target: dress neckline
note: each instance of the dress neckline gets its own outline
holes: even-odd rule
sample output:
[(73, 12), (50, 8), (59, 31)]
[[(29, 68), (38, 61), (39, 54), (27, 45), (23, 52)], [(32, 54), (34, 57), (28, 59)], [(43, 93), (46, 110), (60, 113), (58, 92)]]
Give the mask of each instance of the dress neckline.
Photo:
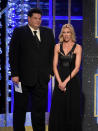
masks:
[(62, 45), (62, 50), (64, 55), (67, 56), (72, 52), (76, 45), (75, 42), (69, 52), (66, 54), (64, 51), (63, 46), (63, 42)]

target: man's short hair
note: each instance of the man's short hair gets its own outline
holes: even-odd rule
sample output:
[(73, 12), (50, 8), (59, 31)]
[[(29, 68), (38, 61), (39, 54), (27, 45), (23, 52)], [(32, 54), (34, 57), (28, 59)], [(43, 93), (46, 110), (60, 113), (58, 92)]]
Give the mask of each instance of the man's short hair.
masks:
[(34, 9), (30, 9), (28, 12), (28, 16), (31, 17), (33, 14), (34, 13), (40, 14), (42, 17), (42, 13), (41, 9), (37, 8), (32, 8)]

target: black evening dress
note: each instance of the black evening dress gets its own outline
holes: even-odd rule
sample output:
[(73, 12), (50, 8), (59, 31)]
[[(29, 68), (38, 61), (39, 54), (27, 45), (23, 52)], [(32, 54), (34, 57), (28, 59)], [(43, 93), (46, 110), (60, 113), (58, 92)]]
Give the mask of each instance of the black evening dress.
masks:
[(59, 62), (58, 65), (58, 71), (62, 81), (64, 81), (69, 74), (70, 76), (70, 80), (67, 85), (67, 89), (65, 93), (59, 89), (57, 80), (56, 82), (55, 80), (55, 87), (53, 92), (51, 108), (50, 113), (48, 131), (81, 131), (81, 127), (80, 110), (80, 85), (79, 76), (78, 74), (73, 78), (72, 79), (70, 74), (71, 72), (75, 67), (75, 64), (76, 54), (74, 54), (74, 50), (76, 46), (76, 44), (74, 44), (72, 48), (68, 54), (65, 54), (63, 50), (63, 43), (60, 43), (60, 44)]

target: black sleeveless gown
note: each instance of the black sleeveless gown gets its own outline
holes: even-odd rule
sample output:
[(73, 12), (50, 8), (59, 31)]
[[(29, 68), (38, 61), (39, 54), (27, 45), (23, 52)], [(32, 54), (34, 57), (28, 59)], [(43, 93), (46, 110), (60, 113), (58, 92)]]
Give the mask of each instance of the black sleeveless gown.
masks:
[[(57, 80), (56, 82), (55, 80), (55, 87), (53, 92), (51, 108), (50, 113), (48, 131), (81, 131), (81, 127), (80, 110), (80, 86), (79, 75), (77, 74), (74, 78), (70, 79), (70, 80), (67, 85), (67, 89), (65, 93), (59, 89)], [(59, 57), (58, 71), (62, 81), (64, 81), (67, 76), (70, 75), (71, 71), (73, 70), (75, 66), (75, 62), (76, 56), (73, 52), (76, 46), (76, 44), (75, 43), (71, 50), (68, 54), (64, 54), (64, 52), (62, 46), (63, 45), (61, 42), (60, 46), (60, 50)]]

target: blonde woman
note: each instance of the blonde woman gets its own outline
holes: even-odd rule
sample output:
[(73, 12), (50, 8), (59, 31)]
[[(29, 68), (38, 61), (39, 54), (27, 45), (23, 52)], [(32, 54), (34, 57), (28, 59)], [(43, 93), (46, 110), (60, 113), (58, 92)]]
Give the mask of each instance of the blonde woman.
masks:
[(54, 51), (53, 70), (56, 78), (54, 91), (53, 93), (51, 109), (50, 113), (49, 124), (49, 131), (81, 131), (81, 127), (80, 110), (80, 84), (78, 72), (79, 72), (81, 62), (82, 48), (79, 44), (76, 44), (76, 38), (74, 29), (72, 25), (70, 24), (64, 24), (62, 28), (59, 37), (59, 43), (55, 45)]

